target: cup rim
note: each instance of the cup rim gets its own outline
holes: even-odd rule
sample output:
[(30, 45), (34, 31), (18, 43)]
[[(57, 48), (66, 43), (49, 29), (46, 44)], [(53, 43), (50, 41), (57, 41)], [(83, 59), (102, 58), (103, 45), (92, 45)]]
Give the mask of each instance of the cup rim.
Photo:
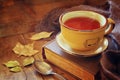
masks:
[[(61, 14), (59, 18), (59, 23), (65, 27), (66, 28), (70, 30), (82, 32), (95, 32), (101, 29), (105, 28), (106, 24), (107, 26), (108, 21), (106, 17), (104, 15), (94, 11), (84, 10), (75, 10), (73, 11), (67, 11)], [(72, 12), (77, 12), (75, 11), (84, 12), (82, 11), (86, 12), (90, 12), (95, 13), (99, 15), (104, 17), (106, 22), (102, 27), (96, 29), (88, 30), (80, 30), (68, 27), (68, 26), (63, 23), (62, 19), (65, 14)]]

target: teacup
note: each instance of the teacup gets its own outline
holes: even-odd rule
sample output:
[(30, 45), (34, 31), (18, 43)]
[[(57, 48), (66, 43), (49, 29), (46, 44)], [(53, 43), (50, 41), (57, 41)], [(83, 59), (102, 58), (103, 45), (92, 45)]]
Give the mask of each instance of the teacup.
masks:
[(72, 12), (67, 12), (62, 14), (59, 19), (61, 31), (61, 33), (60, 33), (63, 37), (64, 42), (69, 45), (72, 49), (78, 50), (85, 51), (96, 49), (102, 44), (104, 40), (104, 36), (108, 34), (113, 30), (115, 22), (110, 18), (107, 18), (101, 14), (91, 11), (70, 11)]

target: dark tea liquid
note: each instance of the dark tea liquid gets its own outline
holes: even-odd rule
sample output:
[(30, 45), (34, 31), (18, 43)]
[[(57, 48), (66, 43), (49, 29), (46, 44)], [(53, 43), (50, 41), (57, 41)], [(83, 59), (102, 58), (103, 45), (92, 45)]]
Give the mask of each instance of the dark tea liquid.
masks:
[(76, 18), (72, 18), (64, 22), (65, 25), (67, 25), (67, 27), (79, 30), (91, 30), (95, 29), (100, 28), (100, 23), (96, 20), (86, 17), (78, 17)]

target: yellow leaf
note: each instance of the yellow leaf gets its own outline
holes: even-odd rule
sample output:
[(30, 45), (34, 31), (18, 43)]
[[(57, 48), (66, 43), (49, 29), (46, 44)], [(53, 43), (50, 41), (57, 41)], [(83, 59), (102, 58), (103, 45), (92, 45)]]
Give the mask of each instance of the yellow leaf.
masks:
[(51, 36), (50, 35), (54, 32), (42, 32), (35, 34), (29, 39), (34, 40), (38, 40), (43, 38), (47, 38)]
[(34, 58), (33, 57), (29, 57), (23, 60), (23, 66), (27, 66), (34, 63)]
[(18, 66), (14, 67), (9, 70), (13, 72), (18, 72), (22, 71), (22, 68)]
[(24, 45), (26, 49), (30, 49), (29, 50), (34, 48), (34, 43), (32, 43), (30, 44)]
[(3, 64), (7, 67), (13, 67), (20, 66), (20, 65), (18, 61), (9, 61)]
[(14, 52), (19, 55), (28, 56), (32, 56), (39, 52), (38, 50), (34, 50), (34, 45), (33, 47), (34, 43), (25, 45), (20, 44), (22, 43), (17, 43), (15, 47), (13, 49)]
[(29, 57), (34, 55), (40, 51), (37, 50), (29, 50), (29, 51), (21, 55), (28, 56), (29, 56)]
[(20, 43), (18, 42), (14, 48), (13, 49), (13, 50), (15, 53), (20, 55), (20, 54), (25, 47)]

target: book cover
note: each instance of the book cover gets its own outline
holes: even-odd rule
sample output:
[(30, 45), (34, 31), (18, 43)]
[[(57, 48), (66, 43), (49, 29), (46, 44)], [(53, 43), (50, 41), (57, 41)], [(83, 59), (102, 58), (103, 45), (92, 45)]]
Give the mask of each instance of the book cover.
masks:
[(98, 72), (99, 72), (100, 66), (99, 62), (100, 56), (88, 57), (84, 57), (73, 55), (70, 54), (65, 52), (62, 48), (60, 48), (56, 41), (57, 40), (54, 40), (47, 43), (47, 44), (43, 46), (43, 55), (44, 59), (48, 59), (46, 60), (53, 64), (70, 73), (83, 80), (95, 80)]

